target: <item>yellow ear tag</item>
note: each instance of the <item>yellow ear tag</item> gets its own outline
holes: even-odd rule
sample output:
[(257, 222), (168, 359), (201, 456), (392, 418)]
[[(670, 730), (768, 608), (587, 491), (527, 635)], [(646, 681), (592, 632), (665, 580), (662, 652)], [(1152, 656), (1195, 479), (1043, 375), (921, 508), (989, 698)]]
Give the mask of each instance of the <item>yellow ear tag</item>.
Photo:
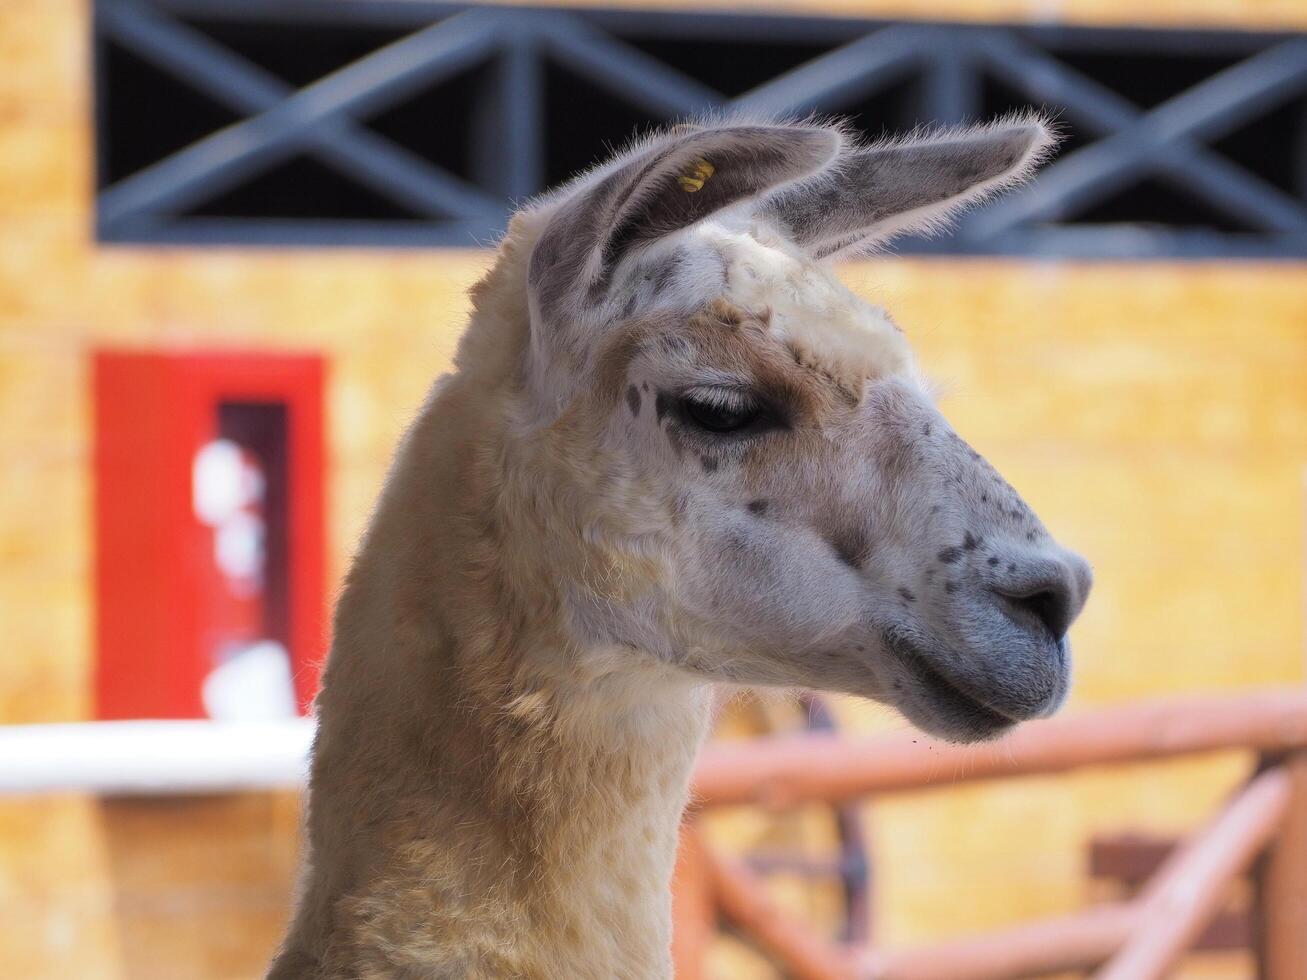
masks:
[(713, 175), (715, 171), (714, 165), (705, 160), (701, 159), (696, 161), (691, 172), (677, 177), (677, 183), (685, 193), (697, 193)]

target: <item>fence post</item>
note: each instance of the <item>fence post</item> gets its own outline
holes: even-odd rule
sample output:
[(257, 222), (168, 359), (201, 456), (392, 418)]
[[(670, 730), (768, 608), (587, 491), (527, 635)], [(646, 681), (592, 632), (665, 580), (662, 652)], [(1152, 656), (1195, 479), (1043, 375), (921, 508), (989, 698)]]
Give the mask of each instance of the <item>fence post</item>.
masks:
[(1259, 980), (1299, 980), (1307, 977), (1307, 750), (1299, 749), (1288, 754), (1263, 760), (1266, 765), (1282, 765), (1290, 778), (1291, 792), (1290, 802), (1280, 834), (1272, 843), (1255, 874), (1256, 950)]
[(715, 923), (715, 911), (708, 871), (697, 828), (687, 819), (682, 826), (673, 886), (672, 953), (675, 980), (701, 980), (704, 976), (704, 958), (713, 935)]

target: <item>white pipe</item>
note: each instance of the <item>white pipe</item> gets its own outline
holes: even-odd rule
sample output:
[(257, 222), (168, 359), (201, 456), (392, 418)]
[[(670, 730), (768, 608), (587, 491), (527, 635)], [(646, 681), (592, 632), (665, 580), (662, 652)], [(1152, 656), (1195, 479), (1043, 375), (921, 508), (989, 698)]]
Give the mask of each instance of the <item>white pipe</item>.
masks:
[(0, 795), (70, 792), (117, 795), (138, 794), (173, 795), (302, 787), (306, 779), (308, 754), (315, 723), (308, 718), (274, 722), (158, 721), (118, 721), (10, 726), (0, 726)]

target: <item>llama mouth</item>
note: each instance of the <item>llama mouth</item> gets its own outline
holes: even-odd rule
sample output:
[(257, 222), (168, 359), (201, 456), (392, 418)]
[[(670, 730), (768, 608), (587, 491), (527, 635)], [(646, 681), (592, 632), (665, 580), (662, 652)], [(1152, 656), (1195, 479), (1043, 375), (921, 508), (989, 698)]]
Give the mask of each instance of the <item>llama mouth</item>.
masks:
[(993, 708), (960, 686), (930, 663), (924, 650), (911, 640), (900, 636), (887, 636), (887, 645), (905, 669), (912, 675), (917, 687), (930, 700), (932, 717), (928, 720), (916, 718), (920, 711), (903, 704), (900, 709), (916, 724), (922, 725), (924, 720), (930, 728), (944, 729), (939, 734), (961, 741), (975, 741), (994, 737), (1015, 725), (1017, 721)]

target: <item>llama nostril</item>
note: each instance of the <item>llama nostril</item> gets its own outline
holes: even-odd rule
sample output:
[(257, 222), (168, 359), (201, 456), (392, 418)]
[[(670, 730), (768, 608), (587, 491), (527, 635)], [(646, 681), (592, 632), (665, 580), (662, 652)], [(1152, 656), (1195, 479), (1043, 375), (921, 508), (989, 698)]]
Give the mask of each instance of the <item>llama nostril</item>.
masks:
[(1060, 641), (1065, 635), (1074, 616), (1071, 591), (1066, 582), (1049, 583), (1034, 591), (1024, 590), (1018, 594), (999, 589), (999, 594), (1013, 608), (1034, 618), (1044, 626), (1055, 641)]

